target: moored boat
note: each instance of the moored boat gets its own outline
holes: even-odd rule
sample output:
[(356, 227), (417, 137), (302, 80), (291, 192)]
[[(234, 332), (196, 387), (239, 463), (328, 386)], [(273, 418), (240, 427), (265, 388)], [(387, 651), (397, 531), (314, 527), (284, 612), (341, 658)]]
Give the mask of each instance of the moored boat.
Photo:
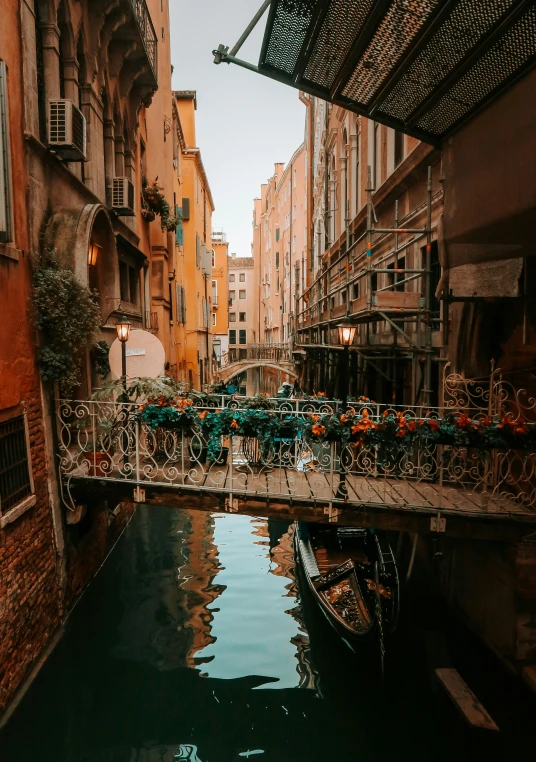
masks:
[(308, 584), (323, 612), (333, 627), (351, 648), (355, 649), (359, 644), (375, 638), (379, 638), (383, 662), (385, 638), (396, 629), (400, 604), (398, 573), (395, 558), (385, 534), (371, 529), (342, 527), (297, 522), (295, 526), (295, 542), (297, 559), (301, 564)]

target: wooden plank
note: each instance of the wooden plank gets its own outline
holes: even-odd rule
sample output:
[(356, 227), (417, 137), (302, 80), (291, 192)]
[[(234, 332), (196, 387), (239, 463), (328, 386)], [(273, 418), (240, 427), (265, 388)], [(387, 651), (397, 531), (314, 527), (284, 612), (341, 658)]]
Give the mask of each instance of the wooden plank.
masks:
[[(459, 511), (442, 510), (442, 514), (447, 520), (446, 533), (449, 537), (517, 543), (533, 531), (536, 524), (536, 512), (530, 512), (519, 518), (501, 514), (486, 513), (466, 515)], [(390, 530), (426, 534), (430, 533), (430, 516), (436, 512), (429, 507), (411, 510), (394, 506), (389, 507), (366, 499), (350, 499), (347, 507), (341, 502), (336, 505), (340, 510), (339, 525), (376, 527)], [(329, 485), (326, 478), (326, 497), (320, 496), (320, 490), (315, 489), (314, 496), (308, 498), (292, 497), (292, 506), (289, 498), (275, 496), (269, 493), (248, 493), (235, 483), (234, 490), (239, 501), (239, 513), (269, 518), (294, 519), (325, 522), (324, 508), (331, 501)], [(176, 508), (194, 508), (199, 510), (218, 511), (229, 493), (230, 483), (228, 471), (225, 489), (208, 492), (193, 486), (184, 486), (176, 484), (156, 484), (148, 480), (139, 484), (146, 490), (146, 503)], [(132, 501), (136, 483), (122, 479), (105, 479), (72, 477), (69, 488), (75, 502), (101, 501), (105, 499), (115, 503)], [(309, 475), (317, 478), (320, 474)]]
[(437, 668), (435, 673), (440, 683), (468, 724), (476, 728), (494, 731), (499, 731), (499, 728), (481, 703), (469, 688), (456, 670), (452, 668)]
[(392, 309), (418, 309), (420, 305), (421, 294), (417, 292), (378, 291), (374, 293), (376, 297), (376, 306), (381, 309), (383, 308)]

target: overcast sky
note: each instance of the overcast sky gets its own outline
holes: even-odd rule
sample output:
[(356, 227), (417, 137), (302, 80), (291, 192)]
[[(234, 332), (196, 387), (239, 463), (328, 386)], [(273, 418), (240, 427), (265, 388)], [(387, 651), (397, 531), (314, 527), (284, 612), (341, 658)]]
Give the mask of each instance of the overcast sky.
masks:
[[(171, 51), (174, 68), (173, 89), (197, 90), (197, 139), (211, 188), (216, 209), (212, 226), (224, 228), (231, 251), (247, 257), (251, 251), (251, 230), (253, 199), (259, 195), (261, 185), (273, 172), (275, 162), (288, 162), (294, 151), (303, 141), (305, 108), (299, 100), (297, 90), (231, 64), (214, 65), (212, 51), (221, 43), (232, 47), (262, 3), (262, 0), (170, 0), (171, 20)], [(255, 31), (240, 51), (239, 56), (257, 65), (266, 19), (266, 13)]]

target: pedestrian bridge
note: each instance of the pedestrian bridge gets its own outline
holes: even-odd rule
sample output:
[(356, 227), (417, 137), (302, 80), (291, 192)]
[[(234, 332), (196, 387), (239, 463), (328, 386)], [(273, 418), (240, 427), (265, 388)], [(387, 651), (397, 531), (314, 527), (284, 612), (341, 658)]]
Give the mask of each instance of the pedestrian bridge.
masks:
[(297, 378), (297, 374), (293, 363), (291, 346), (285, 342), (275, 344), (256, 344), (243, 348), (231, 348), (228, 352), (223, 354), (221, 365), (218, 371), (219, 381), (227, 382), (238, 375), (251, 369), (261, 367), (271, 369), (292, 378)]
[[(259, 434), (220, 436), (216, 449), (200, 431), (185, 427), (147, 426), (138, 405), (109, 402), (61, 400), (58, 405), (60, 471), (63, 499), (68, 511), (76, 513), (81, 503), (92, 497), (114, 500), (240, 512), (252, 515), (311, 521), (338, 521), (347, 525), (382, 527), (415, 532), (444, 532), (457, 536), (514, 541), (536, 530), (536, 455), (533, 451), (494, 448), (485, 452), (477, 448), (434, 444), (421, 445), (387, 460), (381, 458), (377, 446), (331, 441), (313, 441), (302, 433), (264, 439)], [(473, 399), (456, 396), (457, 406), (425, 411), (422, 407), (408, 407), (398, 410), (368, 402), (360, 404), (360, 410), (379, 426), (387, 414), (401, 415), (405, 426), (455, 411), (455, 415), (477, 415)], [(275, 400), (271, 417), (306, 421), (332, 415), (339, 417), (338, 403), (321, 400)], [(238, 419), (246, 401), (222, 396), (219, 411), (230, 405)], [(201, 420), (215, 409), (195, 408)], [(486, 414), (493, 413), (488, 399)]]

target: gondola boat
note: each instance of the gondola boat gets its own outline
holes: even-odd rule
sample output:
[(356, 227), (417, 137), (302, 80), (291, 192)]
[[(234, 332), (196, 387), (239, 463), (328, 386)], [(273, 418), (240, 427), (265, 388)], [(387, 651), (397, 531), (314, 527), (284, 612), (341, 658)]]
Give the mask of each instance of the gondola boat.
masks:
[(306, 580), (315, 598), (332, 626), (354, 651), (359, 644), (379, 638), (383, 663), (385, 638), (396, 630), (400, 605), (398, 572), (393, 552), (385, 534), (372, 529), (341, 527), (295, 522), (295, 543), (297, 560), (302, 566)]

